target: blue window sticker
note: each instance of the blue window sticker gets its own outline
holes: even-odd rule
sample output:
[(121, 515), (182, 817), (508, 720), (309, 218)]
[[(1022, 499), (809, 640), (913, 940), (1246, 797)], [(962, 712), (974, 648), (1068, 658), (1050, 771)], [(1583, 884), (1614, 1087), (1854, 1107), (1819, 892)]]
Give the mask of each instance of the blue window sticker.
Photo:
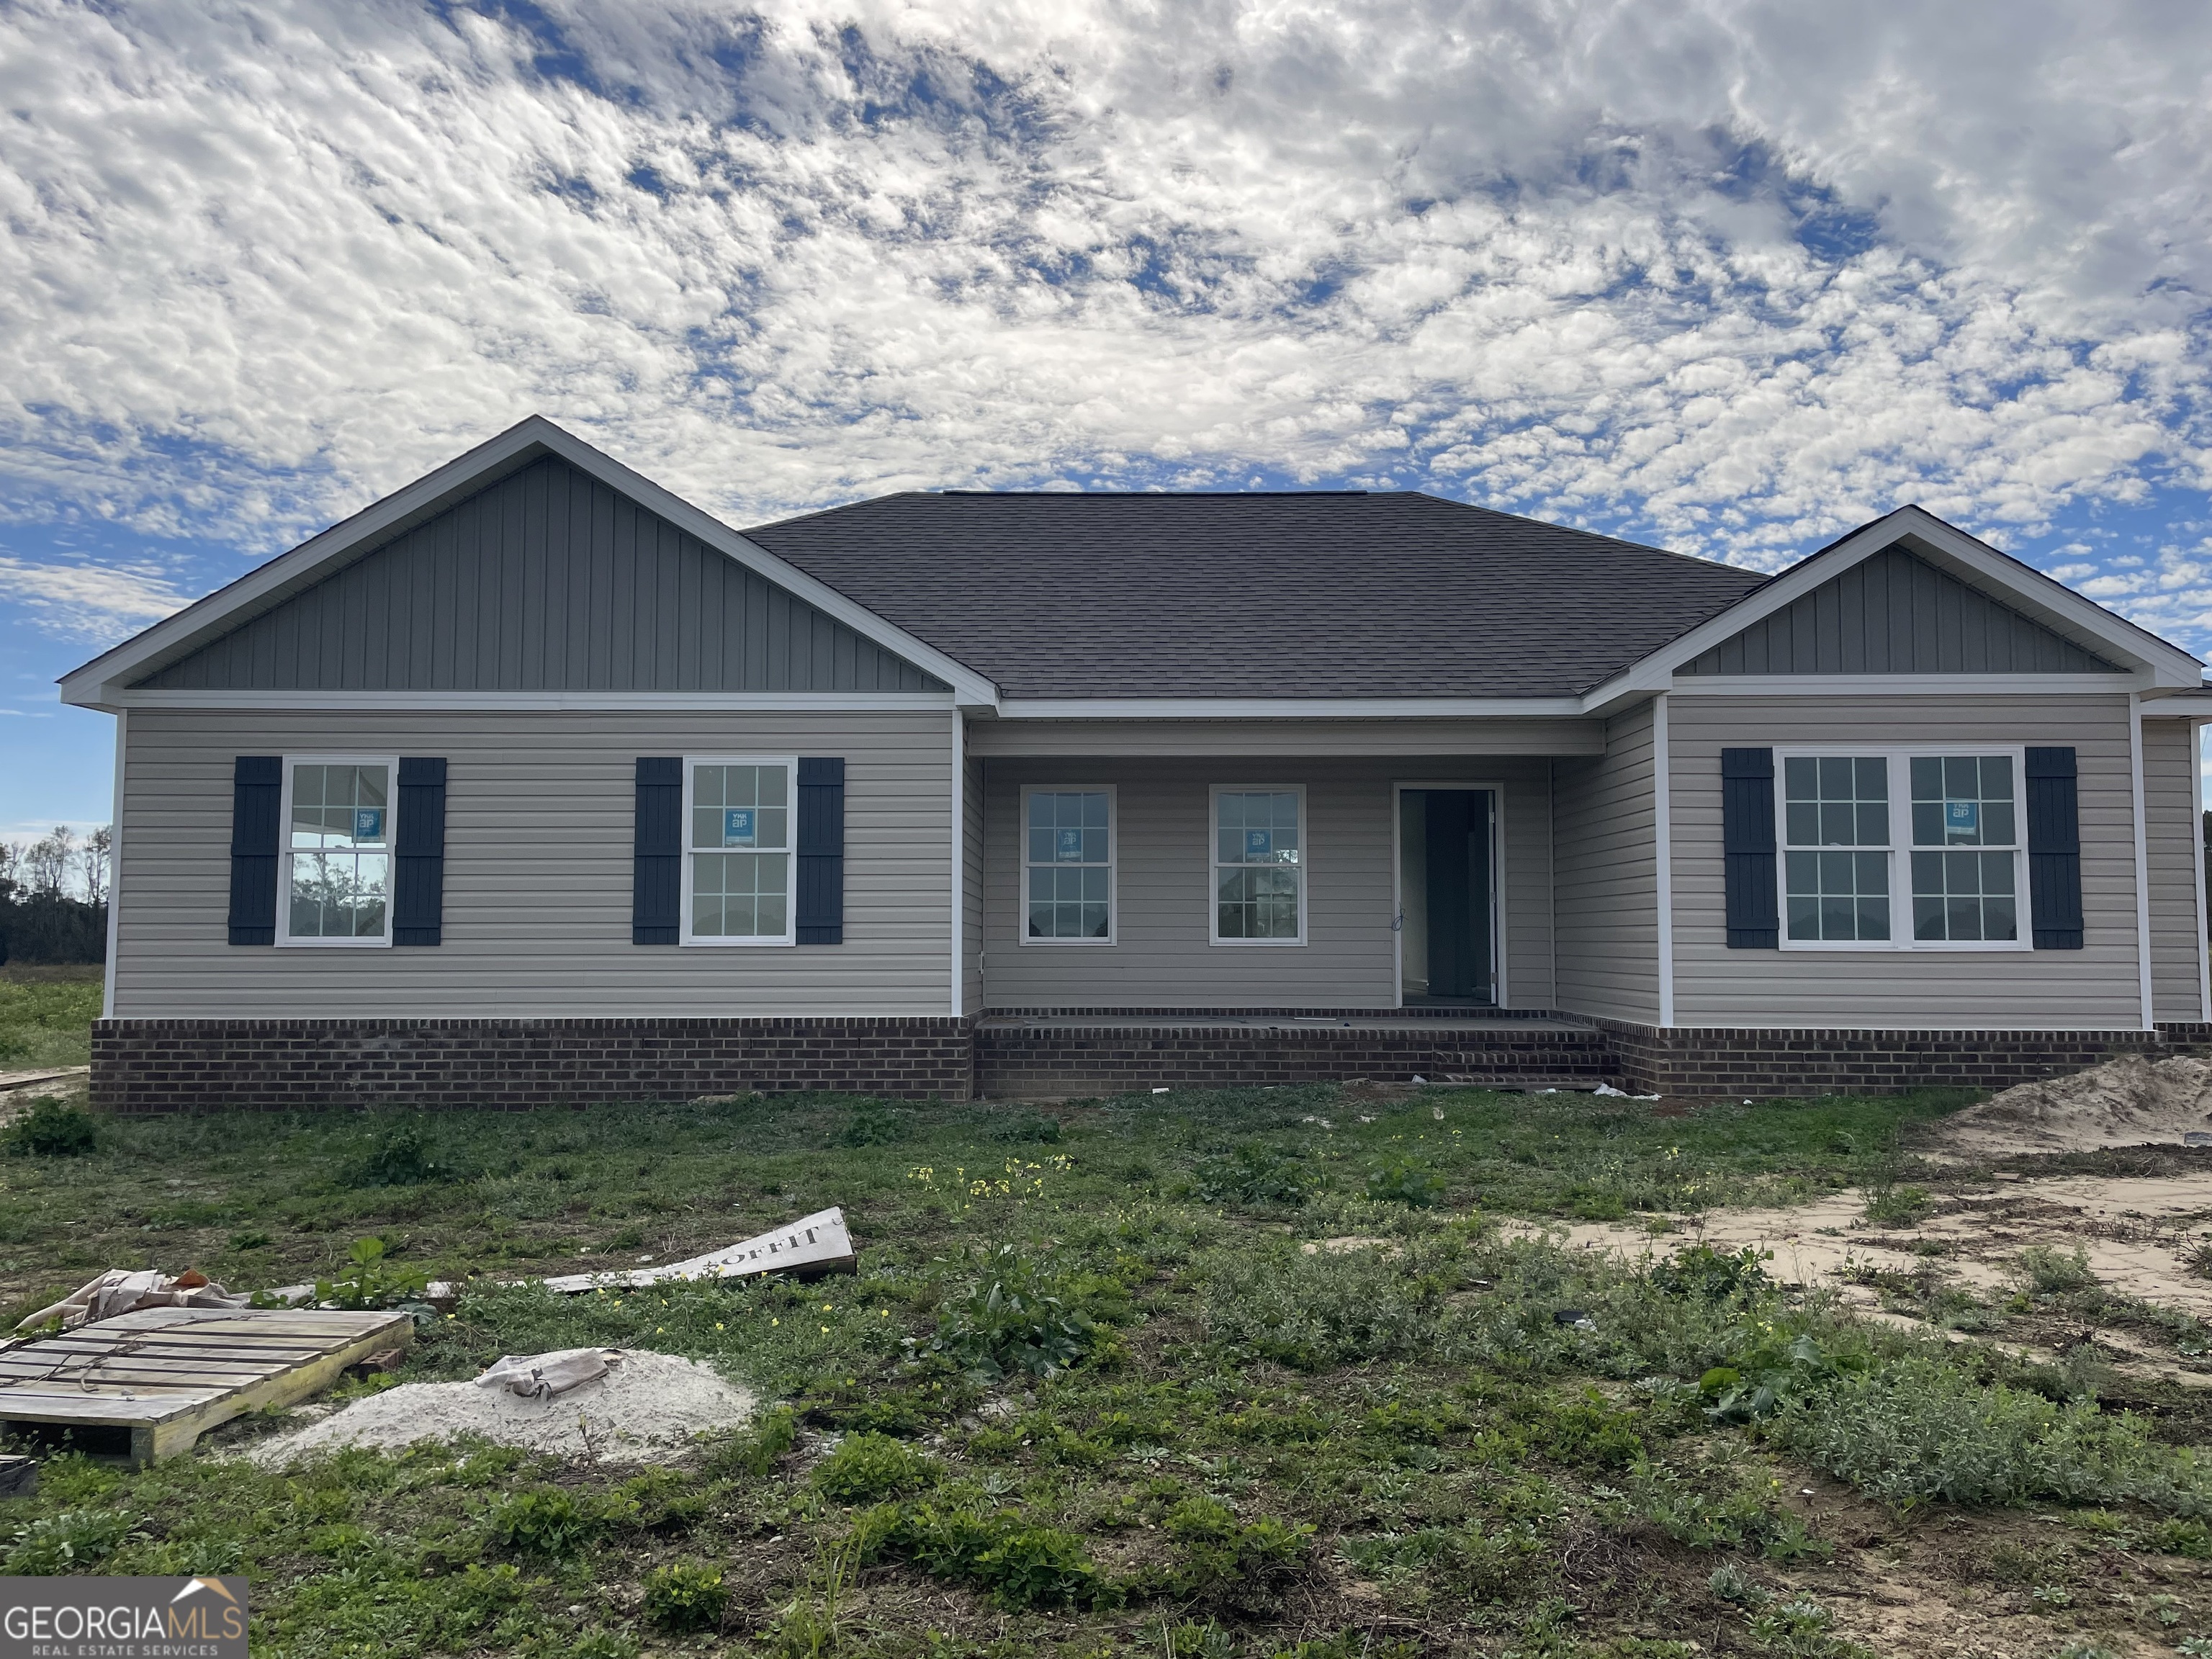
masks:
[(356, 808), (354, 815), (354, 839), (357, 841), (377, 841), (382, 838), (384, 811), (382, 808)]
[(1978, 832), (1979, 802), (1969, 800), (1947, 800), (1945, 806), (1945, 827), (1948, 835), (1971, 835)]
[(1062, 828), (1058, 830), (1058, 858), (1061, 860), (1081, 861), (1083, 855), (1083, 831), (1079, 828)]
[(751, 846), (756, 841), (755, 810), (749, 808), (728, 808), (724, 812), (723, 845), (727, 846)]
[(1264, 860), (1273, 857), (1273, 836), (1271, 829), (1248, 829), (1245, 833), (1245, 856), (1248, 860)]

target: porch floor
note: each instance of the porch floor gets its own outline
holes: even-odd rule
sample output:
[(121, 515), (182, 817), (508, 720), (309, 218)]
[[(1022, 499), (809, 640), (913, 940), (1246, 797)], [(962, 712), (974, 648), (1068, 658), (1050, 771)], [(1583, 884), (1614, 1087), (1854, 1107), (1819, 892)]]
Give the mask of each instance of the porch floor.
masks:
[(1409, 1030), (1427, 1037), (1449, 1033), (1488, 1036), (1518, 1032), (1548, 1031), (1595, 1038), (1598, 1028), (1571, 1018), (1536, 1014), (1469, 1012), (1464, 1017), (1425, 1017), (1415, 1026), (1388, 1010), (1370, 1015), (1350, 1014), (1342, 1017), (1205, 1014), (1182, 1016), (983, 1016), (975, 1021), (976, 1032), (1031, 1030), (1089, 1030), (1093, 1031), (1211, 1030), (1358, 1030), (1407, 1033)]

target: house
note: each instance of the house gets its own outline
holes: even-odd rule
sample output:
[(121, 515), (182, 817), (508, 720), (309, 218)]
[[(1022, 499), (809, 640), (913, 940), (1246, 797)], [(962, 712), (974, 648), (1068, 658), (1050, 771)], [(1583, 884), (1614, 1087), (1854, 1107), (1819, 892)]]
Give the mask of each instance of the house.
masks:
[(900, 494), (737, 532), (541, 418), (529, 420), (107, 653), (63, 681), (67, 700), (116, 714), (118, 865), (106, 1015), (94, 1032), (94, 1100), (114, 1110), (386, 1100), (497, 1105), (814, 1087), (945, 1097), (1413, 1075), (1705, 1094), (2005, 1082), (2210, 1037), (2196, 729), (2212, 712), (2197, 659), (1915, 507), (1888, 514), (1773, 577), (1416, 494)]

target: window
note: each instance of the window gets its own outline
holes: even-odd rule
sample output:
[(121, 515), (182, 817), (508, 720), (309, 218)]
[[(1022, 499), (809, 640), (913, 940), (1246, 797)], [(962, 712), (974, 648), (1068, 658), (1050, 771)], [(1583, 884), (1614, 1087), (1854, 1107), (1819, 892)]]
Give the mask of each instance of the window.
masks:
[(1113, 888), (1114, 793), (1110, 787), (1024, 789), (1027, 921), (1024, 943), (1054, 941), (1113, 943), (1114, 902)]
[(1302, 825), (1304, 791), (1301, 786), (1261, 788), (1216, 788), (1212, 793), (1213, 944), (1304, 944), (1305, 915)]
[(392, 787), (398, 763), (392, 757), (288, 757), (284, 774), (279, 942), (325, 946), (381, 946), (389, 945), (395, 825)]
[[(2019, 933), (2021, 750), (1951, 753), (1911, 750), (1850, 754), (1783, 754), (1780, 760), (1784, 945), (1804, 949), (1826, 946), (2022, 948)], [(1893, 787), (1906, 790), (1902, 811), (1893, 811)]]
[(684, 812), (687, 834), (684, 872), (684, 944), (719, 945), (793, 944), (796, 864), (792, 852), (793, 758), (687, 758)]
[(1785, 836), (1785, 918), (1789, 939), (1800, 941), (1885, 940), (1890, 939), (1889, 821), (1886, 761), (1881, 757), (1785, 757), (1783, 765)]

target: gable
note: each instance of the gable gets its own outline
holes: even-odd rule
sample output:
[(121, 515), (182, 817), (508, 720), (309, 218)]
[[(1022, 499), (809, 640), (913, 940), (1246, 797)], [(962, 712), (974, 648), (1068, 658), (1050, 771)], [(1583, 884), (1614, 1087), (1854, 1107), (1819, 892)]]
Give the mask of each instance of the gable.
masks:
[(557, 456), (545, 455), (419, 524), (139, 682), (142, 689), (238, 690), (744, 692), (915, 692), (946, 690), (944, 683)]
[(1894, 544), (1878, 551), (1674, 671), (1681, 675), (2103, 673), (2124, 672), (2103, 658), (1906, 550)]

